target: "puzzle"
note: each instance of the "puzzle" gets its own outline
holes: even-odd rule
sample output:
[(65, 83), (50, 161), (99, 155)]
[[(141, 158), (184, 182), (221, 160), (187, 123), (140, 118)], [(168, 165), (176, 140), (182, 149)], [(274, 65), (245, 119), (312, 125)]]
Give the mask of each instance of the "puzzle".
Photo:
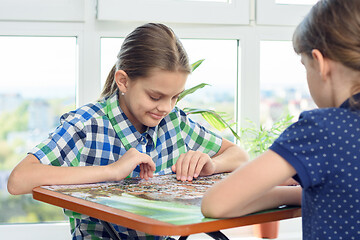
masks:
[(90, 184), (72, 185), (63, 185), (41, 186), (43, 188), (76, 198), (85, 200), (132, 213), (173, 224), (188, 224), (215, 220), (204, 217), (201, 212), (201, 200), (205, 192), (214, 184), (218, 181), (226, 177), (229, 173), (223, 173), (210, 176), (200, 177), (190, 182), (186, 182), (178, 181), (175, 174), (155, 176), (148, 180), (137, 178), (127, 178), (118, 182), (111, 182)]
[(172, 202), (176, 202), (184, 204), (200, 206), (202, 197), (206, 191), (208, 189), (215, 183), (229, 175), (226, 173), (203, 177), (199, 177), (190, 182), (189, 181), (183, 182), (177, 180), (175, 174), (155, 176), (148, 180), (137, 178), (127, 178), (118, 182), (99, 183), (95, 184), (71, 185), (45, 186), (48, 189), (72, 196), (89, 200), (94, 200), (100, 197), (119, 197), (126, 194), (149, 200)]

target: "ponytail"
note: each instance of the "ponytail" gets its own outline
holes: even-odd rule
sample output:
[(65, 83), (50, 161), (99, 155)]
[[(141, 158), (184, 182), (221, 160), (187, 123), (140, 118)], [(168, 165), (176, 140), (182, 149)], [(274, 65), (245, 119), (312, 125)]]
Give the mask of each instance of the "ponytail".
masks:
[(117, 90), (118, 89), (115, 81), (116, 65), (116, 63), (112, 68), (108, 75), (104, 86), (102, 92), (100, 96), (101, 98), (108, 97), (115, 93)]

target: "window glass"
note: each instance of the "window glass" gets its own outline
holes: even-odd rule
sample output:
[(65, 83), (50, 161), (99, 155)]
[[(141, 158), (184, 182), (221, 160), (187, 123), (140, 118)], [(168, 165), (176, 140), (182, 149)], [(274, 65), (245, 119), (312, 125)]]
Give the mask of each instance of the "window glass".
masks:
[[(230, 124), (235, 121), (235, 100), (237, 85), (237, 40), (211, 40), (189, 39), (181, 39), (182, 42), (189, 56), (191, 64), (201, 59), (205, 59), (203, 63), (189, 76), (186, 86), (187, 89), (202, 83), (210, 84), (212, 86), (206, 86), (192, 94), (187, 96), (178, 103), (179, 108), (189, 107), (194, 108), (201, 108), (210, 109), (226, 113), (226, 118)], [(103, 86), (109, 72), (116, 61), (117, 54), (123, 41), (123, 38), (101, 38), (101, 80)], [(212, 130), (233, 141), (233, 137), (230, 130), (218, 131), (212, 127), (199, 115), (191, 115), (191, 118), (201, 123)]]
[(103, 87), (110, 71), (116, 62), (117, 60), (117, 56), (120, 50), (122, 44), (124, 40), (124, 38), (101, 38), (101, 87)]
[(66, 219), (60, 208), (33, 200), (31, 195), (12, 196), (8, 193), (6, 188), (8, 176), (17, 163), (23, 159), (28, 151), (47, 137), (49, 133), (59, 124), (59, 119), (62, 114), (75, 108), (76, 57), (76, 37), (18, 37), (0, 36), (0, 66), (4, 66), (0, 72), (0, 190), (1, 211), (0, 223), (57, 221)]
[(266, 126), (269, 127), (276, 121), (288, 114), (294, 116), (293, 120), (297, 120), (300, 113), (305, 110), (311, 109), (316, 107), (311, 98), (307, 85), (305, 68), (300, 61), (300, 57), (294, 52), (291, 41), (261, 41), (260, 46), (260, 81), (261, 87), (260, 122)]
[[(190, 64), (202, 59), (205, 61), (189, 76), (186, 87), (187, 89), (202, 83), (206, 83), (211, 85), (205, 87), (186, 97), (179, 102), (179, 107), (185, 107), (209, 109), (224, 113), (229, 123), (235, 122), (235, 103), (237, 87), (237, 76), (238, 72), (237, 63), (237, 47), (238, 43), (237, 40), (210, 40), (188, 39), (182, 39), (182, 42), (189, 56)], [(228, 139), (233, 140), (233, 137), (230, 130), (218, 131), (209, 125), (203, 118), (198, 115), (194, 115), (190, 117), (199, 122), (213, 131)]]

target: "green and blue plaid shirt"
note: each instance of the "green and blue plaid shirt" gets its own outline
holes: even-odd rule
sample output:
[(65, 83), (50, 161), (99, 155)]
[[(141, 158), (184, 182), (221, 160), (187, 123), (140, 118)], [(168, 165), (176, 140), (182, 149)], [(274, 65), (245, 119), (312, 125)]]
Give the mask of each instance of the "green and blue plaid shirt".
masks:
[[(155, 174), (161, 175), (171, 173), (171, 167), (182, 153), (192, 150), (206, 153), (211, 157), (219, 151), (222, 143), (222, 138), (192, 120), (181, 110), (177, 107), (155, 127), (150, 127), (142, 134), (137, 131), (120, 108), (117, 93), (106, 99), (103, 99), (93, 104), (87, 104), (74, 111), (64, 114), (60, 119), (61, 125), (44, 141), (38, 145), (30, 152), (38, 158), (41, 163), (56, 166), (91, 166), (108, 165), (118, 160), (129, 148), (135, 148), (140, 152), (148, 154), (156, 164)], [(98, 220), (87, 216), (65, 210), (70, 219), (73, 239), (111, 239)], [(133, 239), (161, 239), (161, 237), (148, 236), (140, 232), (120, 226), (114, 225), (122, 239), (128, 239), (130, 235)], [(138, 165), (130, 175), (134, 177), (139, 176), (140, 169)]]

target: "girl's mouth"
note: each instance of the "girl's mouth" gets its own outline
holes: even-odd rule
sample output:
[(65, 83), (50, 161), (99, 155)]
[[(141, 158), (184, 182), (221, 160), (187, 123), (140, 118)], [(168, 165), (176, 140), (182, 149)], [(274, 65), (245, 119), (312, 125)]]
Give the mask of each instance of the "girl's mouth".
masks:
[(163, 114), (159, 114), (161, 115), (149, 112), (149, 115), (153, 118), (157, 120), (161, 120), (164, 116)]

